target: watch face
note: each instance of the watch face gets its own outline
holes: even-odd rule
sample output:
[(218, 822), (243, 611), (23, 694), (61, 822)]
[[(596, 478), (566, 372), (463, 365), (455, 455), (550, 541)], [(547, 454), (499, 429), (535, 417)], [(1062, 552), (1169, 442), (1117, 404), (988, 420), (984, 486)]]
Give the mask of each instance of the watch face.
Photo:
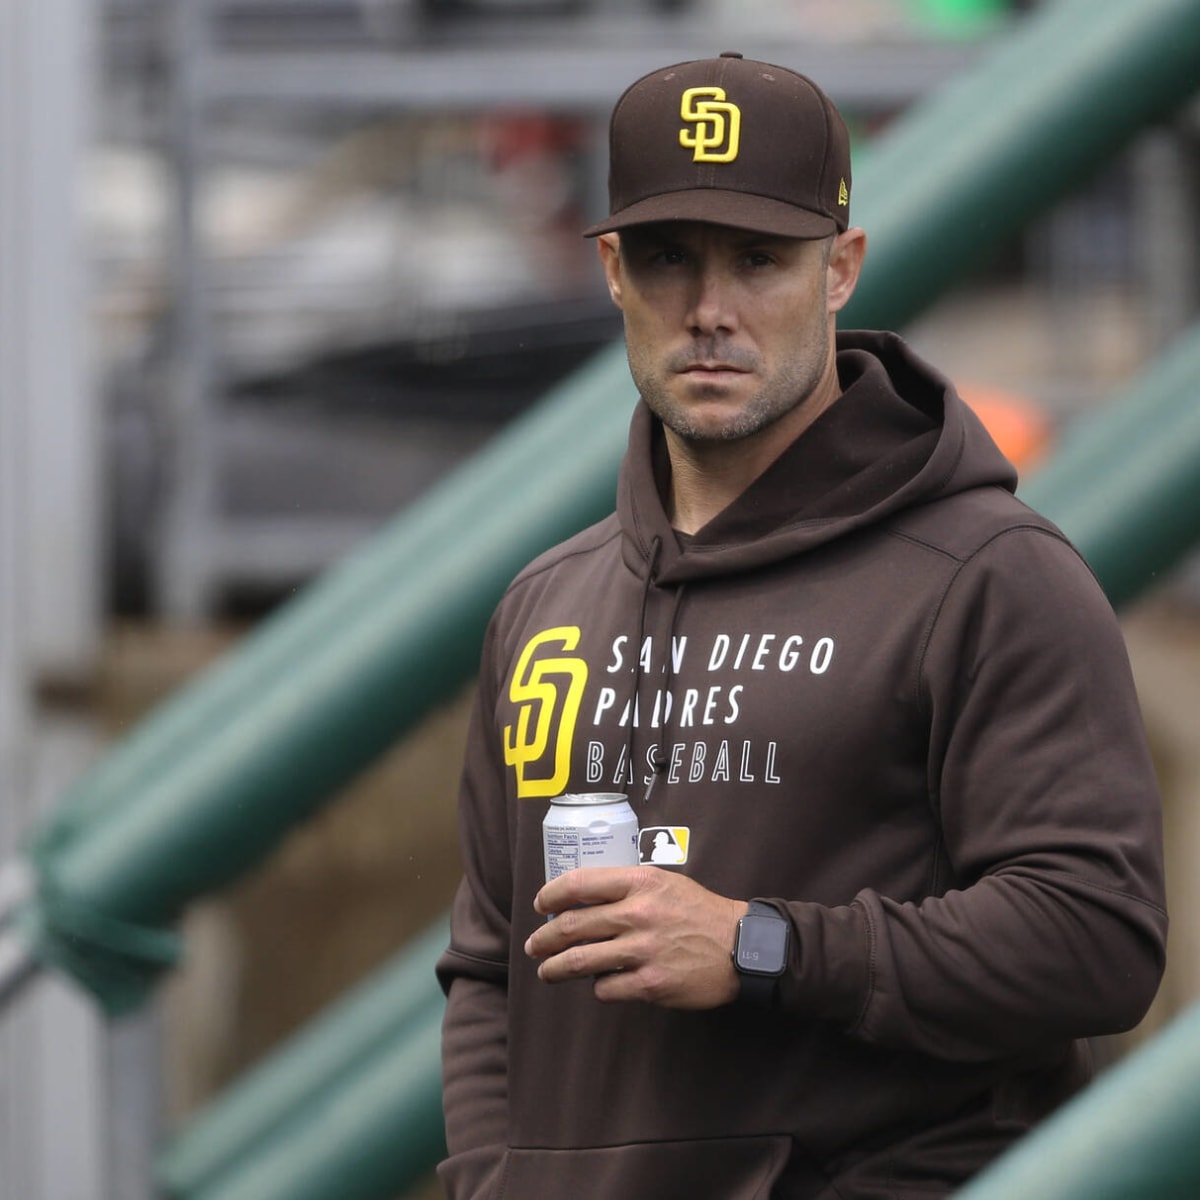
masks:
[(783, 973), (786, 963), (789, 927), (785, 920), (747, 914), (740, 920), (736, 951), (736, 966), (741, 971), (754, 974), (779, 975)]

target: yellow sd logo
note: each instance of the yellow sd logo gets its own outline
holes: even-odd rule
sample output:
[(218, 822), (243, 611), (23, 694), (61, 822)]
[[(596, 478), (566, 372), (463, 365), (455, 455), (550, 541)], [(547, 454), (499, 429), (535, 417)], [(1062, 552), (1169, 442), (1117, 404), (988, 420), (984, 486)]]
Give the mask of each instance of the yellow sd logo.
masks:
[(737, 105), (727, 101), (725, 89), (716, 86), (690, 87), (682, 93), (680, 114), (682, 119), (695, 127), (681, 129), (679, 133), (680, 146), (693, 150), (693, 162), (731, 162), (738, 156), (741, 113)]
[[(545, 630), (529, 640), (518, 659), (509, 691), (510, 701), (519, 706), (515, 732), (512, 725), (504, 727), (504, 754), (506, 764), (516, 768), (518, 798), (555, 796), (565, 789), (569, 775), (573, 736), (588, 674), (587, 662), (577, 657), (535, 657), (540, 647), (556, 643), (565, 651), (573, 651), (579, 643), (580, 628), (572, 626)], [(546, 759), (557, 718), (557, 732), (551, 757), (552, 774), (547, 777), (530, 777), (529, 768)], [(560, 685), (552, 680), (556, 675), (565, 681)]]

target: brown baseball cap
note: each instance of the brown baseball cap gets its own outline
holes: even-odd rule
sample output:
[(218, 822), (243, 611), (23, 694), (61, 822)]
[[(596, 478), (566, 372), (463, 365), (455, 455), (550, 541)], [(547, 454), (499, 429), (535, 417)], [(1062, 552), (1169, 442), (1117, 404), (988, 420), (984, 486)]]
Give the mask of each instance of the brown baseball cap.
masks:
[(812, 80), (792, 70), (725, 52), (718, 57), (681, 63), (654, 71), (633, 83), (617, 101), (610, 123), (610, 216), (583, 232), (588, 238), (634, 225), (667, 220), (701, 221), (802, 239), (821, 238), (848, 228), (851, 175), (848, 132), (834, 104)]

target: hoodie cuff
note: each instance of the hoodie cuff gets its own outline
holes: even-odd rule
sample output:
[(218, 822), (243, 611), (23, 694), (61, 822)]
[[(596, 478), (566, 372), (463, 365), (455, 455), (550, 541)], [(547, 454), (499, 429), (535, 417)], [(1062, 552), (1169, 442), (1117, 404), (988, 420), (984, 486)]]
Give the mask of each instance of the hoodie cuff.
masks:
[(792, 924), (792, 939), (788, 970), (779, 982), (779, 1009), (801, 1016), (830, 1021), (850, 1028), (860, 1019), (869, 998), (870, 980), (870, 932), (866, 914), (857, 904), (831, 907), (805, 902), (771, 900), (773, 904), (788, 916)]

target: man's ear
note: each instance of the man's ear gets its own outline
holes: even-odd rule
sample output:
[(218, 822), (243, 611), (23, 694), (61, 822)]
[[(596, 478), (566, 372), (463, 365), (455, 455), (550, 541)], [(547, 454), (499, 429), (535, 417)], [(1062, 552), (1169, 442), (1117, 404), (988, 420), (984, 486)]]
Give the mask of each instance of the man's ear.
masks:
[(597, 239), (597, 248), (611, 298), (618, 308), (622, 308), (621, 284), (619, 266), (619, 236), (616, 232), (600, 235)]
[(837, 313), (848, 303), (853, 294), (860, 276), (866, 250), (866, 234), (862, 228), (852, 227), (834, 237), (828, 262), (828, 305), (830, 313)]

